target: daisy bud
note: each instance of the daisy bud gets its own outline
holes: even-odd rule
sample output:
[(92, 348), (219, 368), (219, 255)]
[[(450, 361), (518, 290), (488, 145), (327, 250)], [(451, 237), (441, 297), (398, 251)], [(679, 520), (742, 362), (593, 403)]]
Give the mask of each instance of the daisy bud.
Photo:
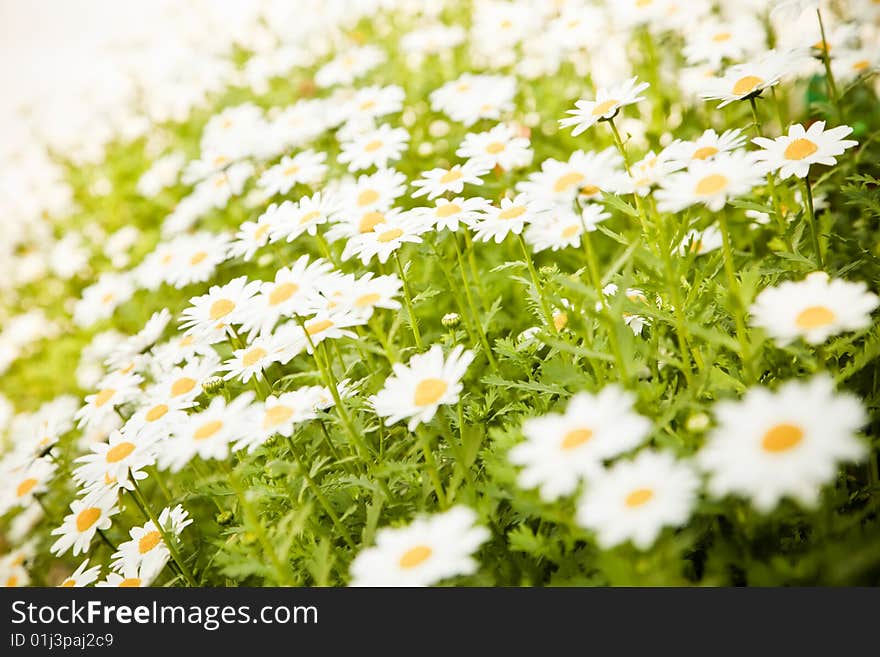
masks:
[(547, 276), (548, 277), (558, 272), (558, 269), (555, 264), (550, 264), (552, 265), (547, 265), (543, 266), (539, 269), (539, 273), (543, 276)]
[(690, 432), (696, 433), (705, 431), (709, 427), (710, 419), (708, 415), (704, 413), (697, 413), (690, 416), (686, 421), (686, 429)]
[(232, 523), (234, 519), (234, 514), (229, 511), (224, 511), (216, 514), (215, 519), (218, 525), (222, 526), (226, 526)]
[(225, 385), (225, 380), (220, 377), (211, 377), (203, 382), (203, 388), (206, 393), (210, 395), (214, 395), (221, 391)]
[(447, 328), (454, 328), (460, 323), (461, 319), (460, 314), (452, 312), (454, 313), (448, 313), (443, 316), (441, 320), (442, 325)]

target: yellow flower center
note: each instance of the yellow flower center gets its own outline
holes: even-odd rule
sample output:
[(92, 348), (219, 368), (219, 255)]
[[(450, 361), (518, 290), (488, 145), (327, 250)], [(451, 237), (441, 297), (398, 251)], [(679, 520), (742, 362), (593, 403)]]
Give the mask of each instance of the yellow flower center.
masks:
[(140, 587), (141, 583), (141, 578), (128, 578), (120, 581), (119, 587)]
[(162, 418), (167, 413), (169, 409), (167, 405), (163, 404), (158, 404), (147, 411), (145, 415), (145, 419), (149, 422), (153, 422), (158, 420)]
[(408, 550), (402, 555), (399, 561), (399, 567), (406, 569), (411, 569), (423, 563), (432, 555), (433, 551), (430, 547), (423, 545), (419, 545)]
[(172, 396), (175, 397), (188, 393), (195, 387), (196, 383), (194, 379), (187, 377), (181, 377), (172, 384), (171, 391)]
[(363, 215), (358, 226), (360, 233), (366, 233), (372, 231), (375, 226), (385, 221), (385, 217), (383, 213), (377, 212), (368, 212)]
[(382, 243), (386, 243), (399, 237), (403, 234), (403, 230), (399, 228), (395, 228), (383, 232), (378, 236), (377, 240)]
[(207, 252), (203, 251), (199, 251), (190, 258), (190, 264), (194, 266), (199, 264), (205, 260), (208, 256)]
[(219, 420), (212, 420), (201, 425), (193, 434), (193, 438), (198, 441), (207, 439), (213, 436), (223, 428), (223, 422)]
[(626, 498), (625, 501), (626, 506), (630, 508), (635, 508), (643, 505), (650, 501), (654, 496), (653, 490), (646, 488), (641, 488), (631, 492)]
[(76, 527), (79, 532), (84, 532), (94, 525), (101, 516), (101, 509), (96, 507), (90, 507), (81, 511), (77, 516), (75, 521)]
[(299, 286), (291, 282), (284, 282), (275, 286), (269, 296), (269, 305), (274, 306), (281, 304), (291, 298), (300, 289)]
[(105, 457), (107, 463), (116, 463), (122, 460), (131, 454), (135, 449), (135, 445), (130, 442), (121, 442), (108, 450)]
[(376, 106), (376, 102), (372, 98), (361, 103), (360, 108), (362, 110), (366, 110), (371, 109)]
[(698, 183), (695, 190), (698, 195), (706, 196), (718, 193), (722, 191), (728, 187), (729, 181), (726, 177), (719, 174), (712, 174), (701, 179)]
[(292, 408), (282, 405), (277, 405), (266, 410), (263, 422), (263, 428), (266, 429), (283, 423), (293, 416), (294, 411)]
[(764, 80), (756, 76), (749, 75), (739, 79), (734, 85), (732, 92), (735, 95), (746, 95), (753, 92), (758, 86), (764, 82)]
[(581, 446), (590, 440), (591, 440), (594, 434), (593, 431), (587, 428), (577, 428), (566, 433), (561, 444), (562, 450), (571, 450)]
[(497, 154), (505, 149), (505, 144), (501, 142), (495, 141), (497, 142), (493, 142), (486, 146), (485, 151), (490, 154)]
[(504, 210), (499, 213), (498, 218), (504, 220), (509, 220), (517, 218), (523, 215), (526, 211), (526, 206), (511, 206)]
[(265, 224), (258, 227), (254, 234), (254, 240), (260, 240), (268, 233), (271, 228), (270, 224)]
[(319, 320), (312, 323), (307, 326), (307, 333), (312, 336), (321, 332), (333, 326), (334, 324), (331, 320), (326, 319), (322, 320)]
[(458, 205), (454, 203), (448, 203), (442, 206), (438, 206), (435, 212), (436, 216), (440, 218), (446, 218), (459, 213), (462, 211), (462, 208)]
[(836, 320), (836, 314), (831, 310), (824, 306), (810, 306), (799, 313), (795, 320), (796, 325), (802, 329), (808, 330), (821, 327), (830, 324)]
[(38, 484), (38, 480), (35, 478), (28, 478), (21, 482), (16, 489), (16, 494), (18, 498), (22, 497), (26, 495)]
[(304, 225), (312, 221), (320, 216), (322, 214), (318, 211), (310, 211), (302, 216), (299, 222), (300, 225)]
[(415, 390), (414, 401), (415, 405), (420, 406), (424, 406), (434, 404), (444, 395), (448, 388), (447, 382), (441, 379), (435, 378), (427, 378), (418, 383)]
[(584, 180), (584, 176), (578, 172), (572, 171), (561, 176), (554, 184), (554, 192), (561, 193), (580, 183)]
[(296, 165), (291, 165), (284, 170), (283, 173), (286, 176), (294, 176), (300, 171), (300, 167)]
[(869, 68), (870, 64), (869, 60), (865, 59), (856, 62), (852, 64), (852, 68), (857, 71), (863, 71)]
[(451, 170), (446, 173), (440, 178), (440, 182), (444, 184), (448, 184), (456, 181), (464, 177), (460, 170)]
[(94, 405), (99, 408), (106, 404), (116, 394), (116, 389), (106, 388), (98, 392), (94, 400)]
[(243, 356), (242, 361), (245, 366), (248, 367), (253, 365), (262, 359), (267, 354), (266, 350), (259, 347), (255, 347), (247, 351)]
[(227, 315), (235, 309), (235, 304), (232, 300), (225, 299), (220, 299), (212, 303), (209, 310), (209, 315), (212, 320), (217, 320)]
[(9, 588), (16, 587), (18, 584), (18, 577), (13, 575), (7, 578), (5, 586)]
[(363, 207), (371, 204), (375, 202), (380, 198), (380, 194), (376, 191), (372, 189), (368, 189), (363, 191), (359, 194), (357, 199), (357, 203), (359, 207)]
[(598, 194), (602, 190), (598, 187), (593, 185), (584, 185), (580, 187), (581, 194), (588, 196), (592, 196)]
[(179, 346), (184, 347), (191, 346), (194, 342), (194, 334), (190, 334), (184, 336), (179, 342)]
[(138, 542), (138, 550), (140, 554), (145, 554), (157, 546), (161, 539), (161, 534), (157, 531), (153, 531), (144, 535)]
[(721, 32), (716, 34), (712, 38), (712, 40), (717, 43), (721, 43), (729, 40), (732, 38), (732, 34), (729, 32)]
[(696, 160), (705, 160), (719, 153), (719, 151), (717, 148), (710, 146), (706, 146), (700, 148), (695, 151), (692, 157)]
[(381, 299), (381, 295), (374, 293), (369, 293), (362, 296), (357, 299), (354, 304), (357, 307), (369, 307), (373, 305)]
[(784, 157), (789, 160), (802, 160), (818, 151), (818, 146), (810, 140), (804, 138), (800, 138), (791, 142), (784, 151)]
[(802, 429), (796, 425), (785, 423), (781, 423), (773, 427), (765, 433), (762, 442), (762, 446), (765, 451), (773, 453), (781, 453), (792, 449), (798, 445), (803, 439), (804, 433)]
[(571, 225), (567, 227), (562, 231), (562, 237), (569, 238), (577, 234), (581, 231), (581, 227), (576, 225)]
[(110, 303), (114, 300), (114, 294), (112, 293), (106, 293), (102, 298), (102, 304), (106, 305)]
[(383, 146), (383, 142), (380, 140), (373, 140), (367, 144), (364, 148), (365, 152), (374, 152)]
[(620, 103), (617, 99), (608, 99), (596, 105), (595, 106), (592, 112), (592, 116), (603, 116), (607, 114)]
[(64, 587), (74, 587), (76, 586), (76, 582), (74, 579), (70, 578), (66, 580), (59, 586)]

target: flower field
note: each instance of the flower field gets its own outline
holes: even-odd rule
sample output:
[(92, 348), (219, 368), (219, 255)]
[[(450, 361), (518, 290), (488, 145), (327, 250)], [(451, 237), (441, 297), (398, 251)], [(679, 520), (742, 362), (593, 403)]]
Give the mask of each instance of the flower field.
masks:
[(880, 385), (880, 296), (880, 4), (871, 1), (543, 0), (367, 0), (355, 2), (254, 2), (235, 23), (210, 31), (196, 14), (180, 13), (177, 29), (190, 30), (186, 48), (148, 57), (122, 56), (114, 94), (83, 96), (81, 113), (53, 115), (53, 128), (0, 163), (0, 518), (0, 583), (9, 586), (685, 586), (870, 585), (880, 583)]

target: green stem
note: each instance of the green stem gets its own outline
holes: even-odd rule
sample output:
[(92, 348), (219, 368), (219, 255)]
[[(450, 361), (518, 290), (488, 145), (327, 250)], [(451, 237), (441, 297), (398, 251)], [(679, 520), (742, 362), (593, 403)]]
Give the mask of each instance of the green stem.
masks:
[[(632, 174), (630, 160), (619, 132), (613, 118), (606, 120), (610, 128), (615, 145), (623, 160), (625, 169), (628, 176), (634, 182)], [(637, 190), (634, 187), (633, 192), (634, 201), (638, 212), (643, 233), (646, 238), (650, 238), (650, 233), (646, 213), (640, 197)]]
[(488, 312), (490, 308), (487, 304), (487, 293), (483, 286), (483, 282), (476, 264), (474, 245), (469, 233), (466, 229), (462, 231), (464, 235), (468, 261), (471, 271), (471, 277), (476, 283), (480, 303), (484, 311)]
[(469, 282), (465, 271), (465, 267), (461, 250), (457, 240), (457, 236), (453, 233), (451, 237), (455, 248), (467, 304), (469, 309), (472, 320), (491, 366), (497, 371), (498, 365), (493, 355), (483, 328), (471, 294)]
[[(782, 215), (782, 211), (775, 184), (775, 174), (772, 172), (768, 172), (767, 179), (773, 205), (780, 231), (784, 234), (785, 230), (785, 221)], [(757, 137), (763, 137), (763, 128), (758, 116), (756, 101), (755, 96), (749, 97), (754, 129)], [(777, 111), (779, 106), (777, 101)], [(774, 99), (775, 97), (775, 89), (774, 91)]]
[(822, 41), (822, 58), (826, 73), (826, 81), (829, 93), (840, 116), (841, 122), (845, 120), (836, 83), (831, 66), (829, 52), (829, 44), (827, 43), (825, 30), (821, 10), (817, 7), (816, 11), (819, 24)]
[(408, 282), (397, 252), (395, 252), (394, 257), (403, 285), (405, 301), (409, 316), (413, 336), (418, 350), (422, 351), (423, 347), (416, 317), (414, 312), (411, 295)]
[(424, 456), (427, 468), (441, 509), (446, 508), (446, 498), (444, 493), (438, 468), (428, 438), (424, 435), (424, 431), (417, 432)]
[(185, 564), (177, 548), (174, 537), (169, 534), (161, 524), (156, 516), (146, 501), (136, 479), (130, 476), (130, 480), (133, 485), (132, 495), (138, 504), (144, 514), (154, 525), (162, 537), (164, 544), (168, 548), (171, 558), (186, 580), (189, 587), (197, 587), (198, 585), (195, 579)]
[(824, 268), (823, 261), (819, 239), (819, 231), (817, 221), (815, 214), (811, 184), (809, 178), (808, 174), (802, 181), (804, 197), (810, 228), (811, 238), (817, 266), (820, 271)]
[(522, 234), (517, 236), (522, 249), (530, 276), (540, 302), (548, 330), (555, 330), (552, 314), (549, 304), (545, 297), (528, 247)]
[(721, 225), (724, 266), (728, 281), (729, 295), (732, 306), (732, 312), (735, 320), (737, 337), (740, 347), (740, 352), (746, 383), (751, 383), (754, 379), (751, 365), (749, 345), (746, 332), (745, 314), (743, 310), (739, 283), (736, 277), (728, 223), (726, 214), (723, 210), (719, 215), (719, 221)]

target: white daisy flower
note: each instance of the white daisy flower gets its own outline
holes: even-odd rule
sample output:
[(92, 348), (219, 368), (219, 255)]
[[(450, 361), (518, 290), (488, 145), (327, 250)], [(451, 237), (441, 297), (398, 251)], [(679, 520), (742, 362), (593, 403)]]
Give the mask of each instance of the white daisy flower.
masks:
[(361, 317), (364, 321), (370, 318), (376, 308), (395, 310), (402, 308), (398, 300), (402, 287), (402, 282), (395, 274), (376, 276), (370, 271), (358, 279), (353, 275), (339, 275), (327, 278), (322, 284), (321, 294), (326, 301), (323, 309), (327, 312), (342, 310)]
[(116, 415), (116, 407), (131, 401), (141, 394), (139, 386), (143, 380), (141, 376), (133, 373), (124, 374), (115, 373), (109, 375), (100, 381), (98, 385), (98, 392), (85, 397), (85, 404), (75, 413), (75, 418), (79, 427), (86, 427), (99, 424), (109, 415)]
[(259, 292), (249, 305), (247, 316), (243, 318), (242, 329), (252, 337), (259, 333), (270, 331), (280, 319), (310, 314), (320, 307), (318, 295), (321, 282), (332, 270), (331, 264), (320, 258), (310, 261), (309, 256), (302, 255), (289, 267), (283, 267), (277, 270), (273, 281), (261, 282), (258, 286)]
[(305, 232), (313, 236), (317, 234), (317, 227), (329, 221), (332, 216), (338, 211), (339, 205), (338, 200), (335, 195), (317, 192), (311, 196), (303, 196), (294, 204), (290, 208), (271, 230), (270, 239), (274, 242), (284, 239), (288, 242), (292, 242)]
[(724, 60), (735, 62), (742, 61), (764, 51), (766, 42), (766, 29), (754, 15), (744, 12), (732, 18), (719, 19), (713, 17), (699, 23), (696, 27), (685, 34), (686, 42), (683, 53), (690, 64), (707, 64), (718, 68)]
[(241, 382), (246, 383), (254, 377), (262, 376), (265, 369), (276, 362), (287, 361), (293, 356), (289, 352), (289, 345), (283, 344), (275, 335), (264, 333), (255, 337), (243, 348), (234, 350), (231, 358), (227, 359), (219, 369), (226, 374), (222, 377), (227, 380), (238, 378)]
[(247, 435), (253, 423), (254, 413), (251, 404), (254, 394), (247, 390), (227, 404), (223, 397), (214, 397), (206, 409), (188, 416), (187, 421), (178, 426), (172, 427), (172, 432), (159, 454), (159, 468), (175, 473), (181, 470), (193, 457), (198, 456), (205, 460), (214, 459), (225, 460), (228, 456), (230, 443), (237, 441)]
[(466, 507), (458, 506), (442, 513), (416, 519), (409, 526), (397, 528), (385, 528), (377, 532), (375, 546), (362, 550), (356, 557), (351, 566), (352, 586), (428, 586), (455, 576), (473, 574), (479, 565), (472, 555), (490, 536), (489, 531), (475, 524), (477, 520), (476, 513)]
[(170, 270), (166, 274), (166, 279), (168, 283), (179, 289), (194, 283), (204, 283), (212, 277), (218, 264), (227, 260), (229, 239), (227, 235), (202, 232), (188, 237), (177, 246)]
[[(120, 543), (117, 551), (112, 556), (111, 568), (119, 573), (132, 569), (136, 569), (145, 574), (147, 579), (153, 579), (160, 573), (170, 558), (170, 552), (164, 541), (162, 534), (151, 520), (141, 526), (132, 528), (129, 532), (130, 540)], [(172, 508), (163, 508), (157, 519), (161, 528), (166, 534), (176, 538), (193, 520), (180, 504)]]
[(618, 113), (621, 108), (641, 101), (645, 98), (639, 95), (649, 87), (649, 83), (637, 83), (637, 76), (616, 86), (599, 88), (594, 101), (579, 100), (575, 103), (576, 109), (566, 111), (573, 116), (559, 120), (560, 127), (575, 126), (571, 136), (577, 136), (600, 121), (611, 119)]
[(822, 486), (835, 479), (841, 462), (860, 460), (867, 454), (867, 448), (856, 434), (868, 419), (860, 401), (849, 393), (835, 393), (833, 380), (825, 374), (806, 381), (789, 381), (773, 392), (761, 387), (751, 388), (741, 401), (725, 401), (717, 403), (714, 409), (718, 425), (710, 434), (706, 444), (697, 456), (697, 463), (710, 475), (709, 490), (715, 496), (734, 494), (747, 497), (760, 512), (769, 512), (786, 496), (808, 506), (816, 505)]
[(798, 124), (791, 126), (788, 134), (775, 139), (755, 138), (752, 141), (763, 149), (755, 155), (769, 171), (778, 171), (781, 179), (785, 179), (793, 175), (800, 178), (807, 178), (812, 164), (832, 166), (837, 162), (836, 157), (843, 154), (846, 149), (856, 146), (858, 141), (843, 139), (854, 130), (848, 126), (841, 126), (825, 131), (825, 121), (817, 121), (806, 129)]
[(458, 230), (460, 223), (469, 226), (483, 217), (486, 210), (492, 205), (490, 200), (480, 197), (473, 197), (469, 198), (457, 197), (451, 200), (440, 198), (436, 200), (434, 207), (417, 207), (409, 211), (412, 215), (418, 217), (438, 231), (446, 229), (454, 232)]
[[(634, 335), (639, 336), (645, 326), (650, 324), (650, 319), (644, 316), (624, 311), (621, 314), (625, 325), (631, 329)], [(641, 290), (634, 288), (626, 288), (625, 295), (630, 302), (647, 303), (647, 299), (645, 295)], [(607, 297), (615, 297), (618, 293), (618, 286), (614, 283), (608, 283), (602, 290), (603, 295)], [(602, 302), (597, 302), (595, 308), (597, 313), (603, 310)]]
[(3, 485), (0, 491), (0, 515), (4, 514), (14, 507), (29, 507), (34, 501), (34, 496), (46, 492), (57, 468), (56, 464), (46, 458), (37, 458), (13, 468), (0, 467), (0, 474), (3, 478)]
[(731, 152), (745, 145), (746, 138), (739, 129), (730, 129), (719, 135), (712, 129), (708, 129), (694, 141), (683, 141), (677, 140), (665, 148), (664, 152), (668, 159), (680, 164), (681, 168), (685, 168), (695, 161), (703, 161), (711, 159), (722, 153)]
[(127, 588), (133, 588), (146, 587), (150, 586), (153, 580), (158, 573), (148, 573), (135, 566), (126, 566), (121, 573), (115, 572), (108, 573), (106, 579), (100, 581), (95, 584), (96, 587)]
[(114, 490), (124, 489), (133, 490), (135, 485), (128, 479), (143, 480), (148, 476), (144, 468), (155, 463), (155, 437), (147, 434), (136, 437), (125, 434), (119, 431), (112, 431), (107, 442), (98, 442), (91, 445), (91, 453), (78, 458), (73, 462), (82, 464), (72, 470), (73, 479), (86, 489), (103, 487)]
[(345, 105), (343, 113), (348, 116), (356, 116), (374, 119), (401, 111), (405, 97), (405, 93), (402, 87), (396, 85), (380, 86), (373, 85), (359, 88)]
[(697, 256), (705, 254), (718, 249), (723, 245), (723, 238), (720, 230), (717, 226), (713, 224), (702, 230), (693, 229), (688, 231), (678, 248), (679, 255), (684, 256), (690, 253)]
[(820, 0), (775, 0), (772, 2), (771, 17), (779, 20), (783, 22), (790, 22), (799, 18), (801, 14), (808, 10), (818, 10), (820, 5)]
[(493, 240), (499, 245), (510, 233), (518, 235), (522, 233), (527, 223), (543, 220), (553, 208), (545, 202), (534, 199), (525, 194), (519, 193), (514, 199), (502, 198), (500, 207), (490, 206), (486, 208), (484, 217), (478, 221), (473, 223), (471, 227), (475, 232), (474, 241), (486, 241)]
[(786, 281), (775, 287), (767, 288), (760, 293), (750, 309), (753, 325), (763, 328), (779, 345), (784, 346), (801, 337), (810, 344), (821, 344), (830, 337), (848, 331), (856, 331), (868, 328), (871, 324), (871, 314), (880, 303), (880, 298), (869, 290), (864, 282), (853, 283), (839, 279), (832, 279), (824, 272), (813, 272), (800, 282)]
[(518, 478), (518, 485), (528, 489), (539, 487), (542, 500), (551, 501), (574, 492), (580, 482), (602, 470), (602, 462), (639, 446), (647, 437), (651, 429), (651, 423), (633, 410), (634, 396), (616, 385), (609, 385), (596, 394), (581, 392), (571, 398), (563, 414), (553, 413), (525, 420), (523, 430), (527, 440), (510, 450), (508, 457), (512, 463), (524, 467)]
[(57, 586), (62, 587), (85, 587), (97, 580), (101, 572), (101, 564), (88, 568), (89, 559), (85, 559), (63, 582)]
[(732, 199), (748, 194), (754, 187), (765, 181), (765, 175), (756, 164), (754, 155), (742, 152), (734, 152), (716, 156), (713, 160), (701, 161), (694, 161), (686, 171), (671, 174), (661, 181), (660, 188), (656, 191), (657, 207), (661, 212), (678, 212), (700, 202), (713, 212), (718, 212)]
[(336, 85), (349, 85), (386, 60), (386, 55), (378, 46), (368, 45), (353, 47), (339, 54), (332, 60), (320, 68), (315, 75), (315, 83), (320, 87), (324, 88)]
[(457, 404), (463, 387), (461, 381), (474, 356), (473, 352), (464, 350), (461, 345), (456, 346), (445, 360), (440, 345), (434, 345), (427, 353), (414, 355), (405, 366), (399, 362), (392, 366), (393, 374), (386, 379), (382, 390), (369, 398), (378, 416), (385, 418), (385, 425), (390, 426), (403, 419), (409, 419), (408, 430), (413, 432), (419, 424), (431, 422), (440, 405)]
[[(278, 204), (272, 203), (255, 221), (246, 221), (241, 224), (233, 240), (229, 245), (228, 252), (230, 258), (238, 258), (249, 261), (253, 258), (257, 250), (269, 244), (271, 232), (280, 223), (282, 219)], [(290, 201), (285, 201), (282, 206), (290, 204)]]
[(499, 120), (503, 113), (513, 109), (513, 102), (516, 91), (516, 80), (513, 76), (493, 75), (479, 75), (464, 73), (459, 78), (448, 82), (430, 93), (431, 108), (435, 111), (443, 112), (452, 120), (469, 126), (481, 119)]
[(735, 101), (759, 95), (763, 90), (778, 84), (782, 77), (793, 72), (798, 65), (802, 55), (796, 51), (782, 52), (771, 50), (766, 52), (757, 59), (730, 67), (720, 78), (706, 78), (700, 97), (706, 100), (720, 100), (719, 109)]
[(276, 334), (281, 344), (286, 344), (288, 349), (298, 353), (304, 349), (310, 354), (313, 353), (312, 345), (316, 346), (325, 340), (345, 337), (357, 340), (357, 334), (347, 329), (364, 324), (365, 320), (356, 313), (339, 308), (331, 311), (322, 311), (304, 322), (302, 326), (295, 322), (289, 322), (281, 326), (276, 330)]
[(177, 397), (166, 395), (160, 398), (151, 398), (147, 392), (139, 401), (139, 407), (128, 419), (121, 430), (123, 434), (139, 440), (154, 436), (160, 435), (171, 426), (185, 419), (186, 415), (182, 409), (188, 408), (193, 403), (185, 395)]
[(602, 206), (591, 204), (585, 206), (580, 215), (572, 210), (564, 209), (557, 209), (543, 218), (529, 225), (525, 230), (524, 237), (526, 241), (536, 253), (548, 249), (557, 250), (569, 247), (579, 247), (581, 243), (581, 238), (585, 230), (591, 232), (597, 230), (597, 225), (610, 217), (610, 213), (604, 212)]
[(278, 434), (288, 437), (292, 436), (297, 426), (317, 417), (316, 406), (320, 397), (320, 387), (306, 387), (276, 396), (270, 395), (265, 401), (254, 405), (254, 413), (255, 423), (248, 433), (234, 444), (233, 450), (237, 451), (246, 448), (250, 454), (272, 436)]
[(572, 153), (567, 162), (562, 162), (549, 157), (541, 163), (541, 171), (530, 174), (527, 180), (516, 183), (517, 191), (525, 193), (533, 198), (570, 208), (573, 201), (577, 198), (585, 200), (601, 200), (603, 191), (609, 192), (618, 191), (618, 184), (622, 171), (623, 159), (613, 147), (597, 152), (578, 150)]
[(379, 169), (386, 168), (391, 160), (399, 160), (409, 141), (409, 133), (403, 128), (393, 128), (388, 124), (382, 124), (378, 128), (355, 136), (341, 145), (342, 150), (337, 160), (342, 163), (348, 163), (348, 169), (353, 172), (375, 166)]
[(414, 198), (427, 194), (430, 201), (447, 193), (461, 193), (465, 184), (480, 185), (484, 184), (481, 178), (490, 171), (490, 167), (485, 162), (478, 160), (469, 160), (463, 164), (457, 164), (448, 169), (442, 168), (436, 168), (422, 173), (420, 178), (410, 184), (418, 189), (412, 194)]
[(120, 511), (115, 505), (117, 501), (117, 492), (104, 489), (99, 489), (81, 499), (75, 500), (70, 504), (71, 513), (65, 517), (60, 527), (52, 530), (51, 535), (60, 535), (50, 548), (51, 553), (59, 556), (72, 547), (72, 553), (74, 557), (87, 551), (97, 530), (107, 530), (111, 525), (111, 517)]
[(117, 307), (131, 298), (135, 290), (131, 275), (105, 272), (100, 277), (96, 283), (83, 290), (82, 298), (76, 302), (73, 311), (73, 321), (80, 327), (87, 327), (102, 319), (112, 316)]
[(219, 341), (225, 339), (226, 327), (233, 325), (240, 325), (249, 317), (255, 302), (254, 297), (261, 288), (262, 281), (249, 281), (246, 276), (241, 276), (222, 286), (211, 286), (207, 294), (191, 298), (190, 305), (181, 314), (180, 328), (185, 330), (185, 334), (192, 334), (197, 337), (212, 336), (212, 341)]
[(501, 122), (486, 132), (474, 133), (467, 133), (457, 151), (456, 155), (485, 165), (488, 170), (497, 167), (506, 170), (519, 169), (530, 165), (533, 157), (529, 139), (518, 135), (512, 126)]
[(206, 380), (213, 376), (220, 365), (220, 361), (215, 351), (211, 350), (209, 354), (197, 359), (189, 361), (182, 367), (176, 367), (165, 373), (153, 384), (148, 387), (144, 394), (145, 398), (151, 400), (154, 404), (151, 408), (154, 416), (159, 415), (165, 407), (171, 410), (176, 409), (187, 408), (194, 405), (196, 398), (205, 391), (202, 387)]
[(389, 257), (405, 243), (421, 243), (423, 239), (419, 236), (430, 229), (429, 225), (419, 216), (393, 209), (382, 215), (382, 221), (374, 225), (370, 231), (361, 233), (350, 238), (345, 247), (341, 256), (343, 260), (348, 260), (354, 257), (359, 257), (363, 264), (367, 265), (374, 256), (383, 264), (387, 262)]
[(109, 367), (120, 369), (131, 363), (135, 357), (153, 346), (162, 335), (171, 319), (171, 314), (166, 308), (152, 314), (141, 331), (127, 339), (116, 347), (107, 358), (106, 363)]
[(596, 532), (599, 545), (605, 550), (629, 540), (639, 549), (646, 551), (655, 541), (665, 526), (679, 527), (687, 523), (696, 500), (700, 484), (699, 478), (689, 464), (676, 460), (672, 455), (662, 452), (644, 451), (631, 460), (619, 462), (590, 479), (585, 492), (577, 504), (577, 524)]
[(266, 170), (257, 181), (257, 185), (270, 195), (287, 194), (293, 186), (297, 184), (314, 185), (323, 179), (327, 171), (326, 158), (326, 153), (307, 149), (297, 154), (293, 157), (284, 156), (279, 163)]

